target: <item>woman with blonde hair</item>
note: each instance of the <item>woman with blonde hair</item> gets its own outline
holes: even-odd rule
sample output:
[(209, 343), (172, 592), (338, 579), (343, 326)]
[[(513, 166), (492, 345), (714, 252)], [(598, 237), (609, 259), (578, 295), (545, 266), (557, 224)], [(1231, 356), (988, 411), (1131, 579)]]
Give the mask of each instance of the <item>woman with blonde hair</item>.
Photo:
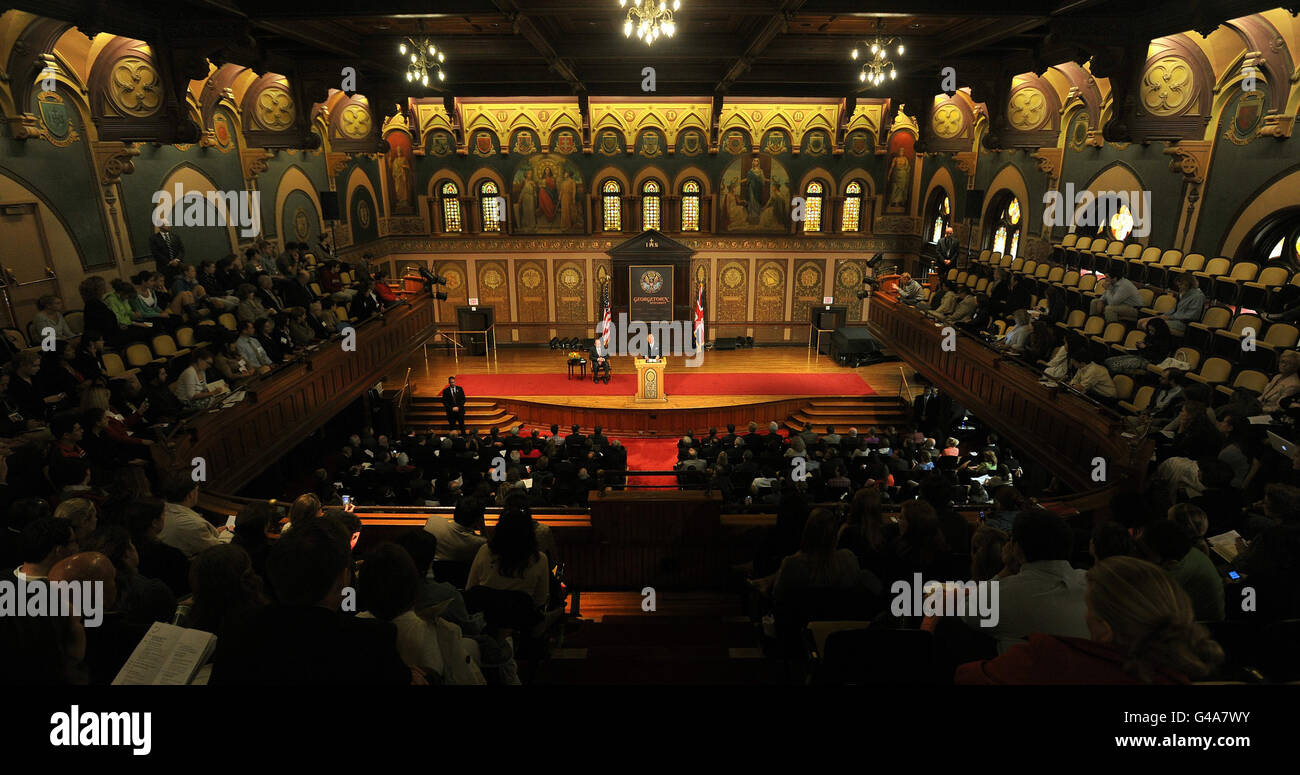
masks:
[(1195, 620), (1191, 600), (1174, 579), (1157, 565), (1131, 557), (1115, 556), (1100, 561), (1087, 573), (1086, 620), (1090, 635), (1089, 639), (1032, 633), (1026, 643), (1015, 646), (996, 659), (966, 663), (958, 667), (954, 681), (959, 684), (1176, 684), (1207, 676), (1224, 658), (1223, 650)]
[(113, 441), (134, 446), (152, 446), (155, 441), (135, 437), (130, 429), (142, 420), (142, 413), (147, 407), (147, 400), (136, 413), (126, 417), (111, 406), (111, 391), (107, 387), (93, 386), (86, 389), (82, 394), (79, 408), (82, 413), (94, 409), (104, 410), (107, 421), (106, 433)]

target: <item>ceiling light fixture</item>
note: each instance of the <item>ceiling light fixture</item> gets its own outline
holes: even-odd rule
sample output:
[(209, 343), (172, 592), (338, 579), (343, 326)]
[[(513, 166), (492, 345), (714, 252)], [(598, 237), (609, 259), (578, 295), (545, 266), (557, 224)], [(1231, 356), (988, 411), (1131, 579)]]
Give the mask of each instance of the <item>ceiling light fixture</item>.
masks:
[(670, 9), (667, 0), (633, 0), (629, 7), (629, 0), (619, 0), (620, 8), (627, 8), (627, 14), (623, 28), (625, 36), (630, 38), (635, 31), (637, 37), (648, 45), (652, 45), (660, 37), (673, 37), (676, 29), (674, 15), (681, 5), (681, 0), (672, 0)]
[[(903, 56), (905, 48), (898, 37), (884, 35), (884, 19), (878, 19), (875, 34), (872, 39), (863, 41), (863, 45), (870, 53), (864, 57), (859, 75), (859, 81), (876, 87), (888, 79), (896, 79), (898, 70), (890, 57), (891, 49), (896, 51), (897, 56)], [(851, 58), (856, 62), (860, 57), (859, 48), (854, 48), (851, 53)]]
[(432, 77), (445, 82), (445, 74), (443, 66), (445, 59), (445, 52), (438, 49), (430, 39), (422, 38), (408, 38), (397, 47), (400, 54), (407, 59), (407, 69), (406, 78), (409, 83), (418, 83), (427, 87)]

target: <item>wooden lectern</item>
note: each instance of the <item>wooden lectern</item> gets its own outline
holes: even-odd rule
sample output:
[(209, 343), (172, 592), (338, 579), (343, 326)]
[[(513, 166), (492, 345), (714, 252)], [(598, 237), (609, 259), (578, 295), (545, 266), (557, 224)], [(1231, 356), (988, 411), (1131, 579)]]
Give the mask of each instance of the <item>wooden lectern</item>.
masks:
[(666, 362), (663, 358), (653, 361), (638, 357), (635, 361), (637, 372), (637, 389), (634, 400), (640, 402), (666, 403), (668, 399), (664, 388), (664, 369)]

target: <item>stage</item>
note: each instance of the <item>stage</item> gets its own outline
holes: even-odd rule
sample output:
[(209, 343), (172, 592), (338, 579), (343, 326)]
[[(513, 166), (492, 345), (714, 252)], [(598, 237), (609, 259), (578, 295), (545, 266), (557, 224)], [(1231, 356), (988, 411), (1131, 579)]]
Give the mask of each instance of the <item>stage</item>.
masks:
[(445, 356), (437, 347), (417, 354), (384, 382), (387, 389), (403, 385), (408, 367), (413, 390), (412, 408), (407, 417), (413, 427), (437, 430), (446, 425), (437, 397), (451, 375), (465, 389), (467, 400), (466, 424), (486, 432), (494, 426), (504, 431), (517, 426), (578, 425), (587, 430), (599, 425), (608, 433), (636, 436), (676, 436), (734, 424), (743, 429), (751, 420), (765, 426), (773, 420), (786, 430), (860, 427), (889, 424), (903, 420), (906, 410), (900, 397), (916, 387), (911, 368), (896, 362), (851, 369), (839, 366), (827, 356), (810, 354), (803, 345), (707, 352), (698, 368), (687, 366), (684, 358), (669, 357), (665, 376), (667, 403), (639, 404), (634, 397), (635, 371), (631, 355), (612, 358), (613, 380), (608, 384), (567, 377), (567, 359), (564, 351), (536, 348), (502, 348), (497, 358)]

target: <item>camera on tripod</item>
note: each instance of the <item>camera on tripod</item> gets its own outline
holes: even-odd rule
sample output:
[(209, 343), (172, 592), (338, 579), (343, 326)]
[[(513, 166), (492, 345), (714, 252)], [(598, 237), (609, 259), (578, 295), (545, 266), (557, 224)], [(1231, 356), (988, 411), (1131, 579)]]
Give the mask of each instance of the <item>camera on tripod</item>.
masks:
[[(447, 282), (446, 278), (430, 272), (429, 270), (423, 267), (419, 267), (417, 271), (421, 277), (425, 282), (425, 287), (430, 290), (436, 286), (446, 286)], [(448, 295), (442, 291), (434, 291), (434, 298), (438, 301), (443, 301), (448, 299)]]

